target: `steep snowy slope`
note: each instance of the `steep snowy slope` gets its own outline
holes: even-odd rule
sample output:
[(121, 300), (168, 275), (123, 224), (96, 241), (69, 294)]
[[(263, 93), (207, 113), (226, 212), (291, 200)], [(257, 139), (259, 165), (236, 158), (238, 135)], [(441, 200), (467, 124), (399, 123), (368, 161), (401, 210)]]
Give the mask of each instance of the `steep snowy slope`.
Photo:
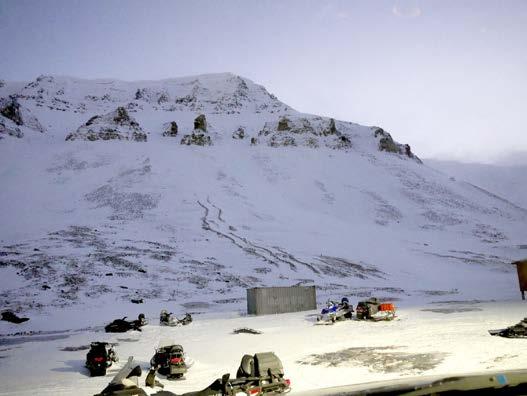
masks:
[[(303, 284), (317, 284), (319, 300), (342, 295), (361, 297), (370, 295), (419, 303), (440, 299), (509, 298), (517, 296), (517, 282), (510, 261), (527, 254), (527, 211), (466, 183), (456, 181), (420, 163), (408, 146), (397, 144), (384, 130), (297, 112), (249, 80), (226, 73), (152, 82), (94, 81), (44, 76), (24, 86), (5, 83), (0, 89), (0, 95), (34, 115), (45, 131), (41, 132), (21, 123), (22, 138), (6, 135), (0, 142), (0, 219), (0, 253), (1, 305), (33, 316), (24, 329), (54, 327), (38, 313), (92, 311), (102, 320), (137, 309), (129, 300), (143, 297), (142, 311), (155, 312), (168, 305), (195, 311), (243, 309), (246, 287)], [(130, 136), (136, 125), (147, 138), (124, 141), (117, 136)], [(80, 315), (77, 320), (87, 325), (94, 322), (90, 315)]]
[(446, 174), (459, 180), (466, 181), (509, 200), (519, 206), (527, 209), (527, 165), (505, 165), (499, 164), (495, 165), (472, 163), (464, 163), (453, 161), (426, 160), (426, 164), (445, 173)]

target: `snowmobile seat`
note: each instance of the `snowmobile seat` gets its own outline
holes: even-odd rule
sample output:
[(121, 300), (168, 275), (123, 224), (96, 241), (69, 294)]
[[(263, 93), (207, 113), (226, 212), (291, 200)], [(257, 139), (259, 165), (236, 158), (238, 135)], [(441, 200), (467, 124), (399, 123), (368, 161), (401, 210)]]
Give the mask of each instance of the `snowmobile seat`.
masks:
[(183, 353), (184, 351), (182, 346), (177, 344), (167, 347), (168, 352), (171, 353)]
[(255, 376), (254, 369), (254, 359), (252, 355), (247, 355), (247, 354), (242, 357), (242, 359), (240, 365), (237, 372), (236, 378), (240, 378), (253, 377)]
[(264, 353), (258, 353), (254, 355), (254, 372), (255, 376), (259, 377), (268, 376), (273, 376), (283, 377), (284, 373), (283, 366), (279, 358), (272, 352), (266, 352)]

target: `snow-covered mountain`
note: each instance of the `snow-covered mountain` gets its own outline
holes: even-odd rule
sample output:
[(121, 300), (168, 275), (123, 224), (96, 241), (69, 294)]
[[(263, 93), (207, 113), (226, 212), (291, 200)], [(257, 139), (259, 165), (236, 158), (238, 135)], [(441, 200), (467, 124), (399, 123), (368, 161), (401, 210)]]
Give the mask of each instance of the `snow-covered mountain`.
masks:
[[(431, 301), (439, 299), (508, 298), (517, 296), (517, 279), (510, 261), (527, 255), (527, 210), (463, 181), (457, 181), (421, 163), (409, 146), (397, 143), (385, 130), (296, 111), (250, 80), (230, 74), (215, 74), (158, 81), (81, 80), (76, 78), (43, 76), (30, 83), (0, 82), (0, 179), (3, 187), (0, 191), (0, 255), (1, 299), (3, 307), (35, 316), (30, 325), (40, 329), (49, 325), (38, 313), (54, 311), (78, 312), (79, 305), (106, 318), (133, 310), (157, 312), (168, 304), (195, 311), (243, 309), (246, 287), (278, 285), (317, 285), (319, 300), (344, 294), (356, 298), (373, 295), (398, 301)], [(146, 302), (139, 308), (129, 301), (141, 298)]]

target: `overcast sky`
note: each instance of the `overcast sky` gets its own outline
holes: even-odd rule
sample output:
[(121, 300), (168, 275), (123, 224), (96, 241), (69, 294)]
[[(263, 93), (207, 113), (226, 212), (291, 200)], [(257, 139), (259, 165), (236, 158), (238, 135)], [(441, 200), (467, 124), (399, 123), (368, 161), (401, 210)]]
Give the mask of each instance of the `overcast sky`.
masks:
[(451, 158), (487, 162), (515, 152), (527, 151), (527, 1), (521, 0), (378, 0), (207, 0), (170, 1), (134, 0), (0, 0), (0, 78), (7, 80), (31, 80), (41, 74), (55, 74), (89, 78), (111, 77), (125, 80), (156, 79), (204, 73), (230, 71), (264, 85), (282, 100), (298, 110), (385, 128), (399, 141), (410, 144), (415, 152), (422, 157)]

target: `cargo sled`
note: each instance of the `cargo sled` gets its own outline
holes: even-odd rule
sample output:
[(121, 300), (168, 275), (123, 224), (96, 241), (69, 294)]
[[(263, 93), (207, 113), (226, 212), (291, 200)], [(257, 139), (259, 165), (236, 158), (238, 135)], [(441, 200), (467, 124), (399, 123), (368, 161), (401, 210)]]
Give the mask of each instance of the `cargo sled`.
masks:
[(371, 320), (376, 321), (389, 320), (393, 320), (395, 317), (395, 307), (393, 303), (386, 302), (382, 304), (377, 298), (373, 297), (367, 300), (361, 301), (357, 304), (356, 311), (356, 315), (357, 319), (362, 320)]

